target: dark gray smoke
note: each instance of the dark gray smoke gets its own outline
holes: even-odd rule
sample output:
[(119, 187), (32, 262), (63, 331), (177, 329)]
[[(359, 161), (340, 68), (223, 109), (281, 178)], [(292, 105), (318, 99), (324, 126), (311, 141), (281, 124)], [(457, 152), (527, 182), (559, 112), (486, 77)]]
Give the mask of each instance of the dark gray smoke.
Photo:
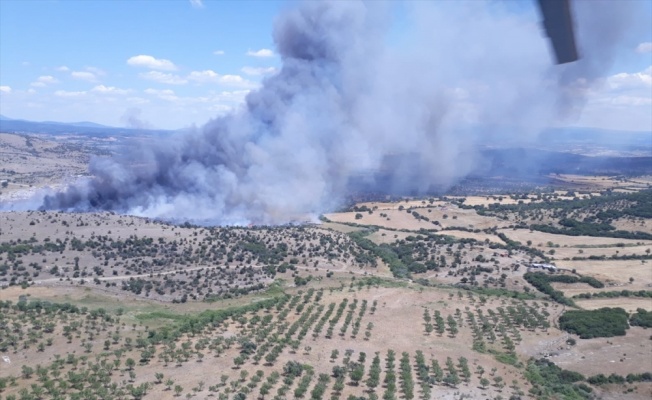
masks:
[(531, 137), (557, 120), (558, 77), (535, 11), (515, 13), (503, 8), (509, 4), (490, 2), (415, 2), (401, 8), (401, 26), (390, 29), (395, 4), (355, 1), (309, 2), (283, 13), (276, 21), (274, 39), (283, 64), (279, 72), (265, 80), (261, 88), (249, 94), (244, 107), (228, 116), (210, 121), (201, 129), (120, 158), (95, 160), (90, 165), (91, 179), (71, 185), (64, 191), (44, 197), (42, 206), (47, 209), (110, 210), (159, 218), (217, 222), (223, 224), (282, 223), (329, 210), (340, 202), (352, 177), (366, 177), (400, 155), (409, 155), (410, 163), (393, 165), (387, 185), (424, 191), (433, 186), (450, 186), (479, 166), (473, 144), (482, 138), (477, 127), (498, 126), (519, 138)]

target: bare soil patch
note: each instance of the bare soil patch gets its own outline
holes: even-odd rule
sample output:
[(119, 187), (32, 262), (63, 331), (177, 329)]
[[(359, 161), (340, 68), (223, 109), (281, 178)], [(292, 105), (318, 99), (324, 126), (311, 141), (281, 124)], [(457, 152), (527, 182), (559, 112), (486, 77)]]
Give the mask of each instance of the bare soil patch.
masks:
[(575, 346), (560, 344), (557, 351), (549, 359), (562, 368), (573, 370), (588, 376), (596, 375), (601, 373), (607, 375), (613, 373), (621, 375), (625, 372), (640, 373), (652, 371), (652, 342), (649, 338), (651, 331), (638, 327), (632, 327), (627, 332), (626, 336), (607, 338), (585, 339), (578, 339)]

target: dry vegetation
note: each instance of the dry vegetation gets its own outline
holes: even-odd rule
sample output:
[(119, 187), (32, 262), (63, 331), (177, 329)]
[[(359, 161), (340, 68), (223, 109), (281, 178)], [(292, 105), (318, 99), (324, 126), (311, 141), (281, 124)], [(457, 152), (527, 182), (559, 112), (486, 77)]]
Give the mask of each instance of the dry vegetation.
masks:
[(75, 140), (71, 138), (54, 140), (50, 137), (34, 135), (23, 135), (0, 133), (0, 196), (0, 200), (23, 198), (37, 189), (46, 186), (57, 186), (71, 177), (78, 176), (86, 173), (88, 163), (91, 155), (100, 155), (107, 154), (107, 151), (96, 145), (84, 140)]
[[(0, 212), (0, 357), (0, 399), (137, 399), (141, 398), (310, 399), (541, 399), (646, 399), (652, 397), (652, 344), (648, 311), (652, 311), (652, 224), (648, 177), (634, 178), (555, 176), (577, 189), (469, 197), (448, 197), (360, 203), (343, 212), (325, 215), (323, 224), (274, 227), (208, 227), (176, 225), (110, 213)], [(83, 142), (71, 162), (53, 169), (53, 176), (27, 166), (37, 156), (46, 170), (54, 165), (47, 160), (57, 147), (45, 138), (1, 135), (2, 161), (11, 171), (3, 199), (21, 197), (21, 185), (57, 184), (60, 177), (81, 173), (88, 151)], [(569, 310), (595, 310), (591, 317), (578, 316), (572, 331), (560, 322)], [(533, 265), (556, 265), (555, 270), (534, 269)], [(617, 312), (601, 311), (615, 306), (625, 309)]]

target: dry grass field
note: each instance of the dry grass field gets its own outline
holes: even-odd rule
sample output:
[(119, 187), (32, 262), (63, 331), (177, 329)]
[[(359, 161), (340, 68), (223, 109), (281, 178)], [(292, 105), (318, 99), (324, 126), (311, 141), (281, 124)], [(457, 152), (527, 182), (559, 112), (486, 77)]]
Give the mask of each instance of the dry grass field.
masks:
[[(0, 399), (177, 399), (261, 400), (532, 399), (648, 399), (652, 397), (652, 340), (641, 309), (652, 312), (652, 223), (641, 197), (612, 197), (647, 189), (652, 178), (561, 176), (553, 176), (564, 188), (546, 188), (528, 193), (443, 197), (359, 203), (342, 212), (325, 214), (323, 223), (272, 227), (216, 227), (172, 224), (113, 213), (68, 213), (53, 211), (0, 212), (0, 357), (0, 387)], [(100, 139), (70, 138), (63, 143), (49, 137), (0, 134), (2, 202), (25, 197), (39, 187), (58, 185), (85, 172), (89, 156), (106, 154), (111, 147)], [(623, 307), (624, 320), (599, 320), (606, 317), (575, 317), (574, 323), (596, 324), (588, 328), (561, 325), (570, 311), (585, 312), (613, 307)], [(619, 324), (628, 328), (614, 336), (602, 328)], [(553, 273), (535, 266), (553, 262), (559, 269)], [(587, 330), (599, 337), (582, 338)], [(586, 231), (563, 231), (575, 227)]]
[(607, 245), (604, 247), (563, 247), (555, 248), (554, 259), (561, 263), (565, 262), (564, 260), (576, 257), (581, 257), (585, 258), (592, 257), (601, 257), (610, 258), (616, 256), (643, 256), (650, 253), (648, 249), (652, 250), (652, 246), (649, 244), (642, 244), (638, 245), (634, 243), (626, 246), (611, 245)]
[(108, 153), (95, 146), (89, 146), (84, 142), (78, 142), (73, 139), (60, 140), (34, 135), (23, 135), (0, 133), (0, 183), (5, 182), (0, 189), (0, 201), (8, 201), (26, 197), (41, 187), (57, 187), (68, 181), (86, 173), (88, 162), (91, 156), (95, 154), (101, 155)]
[(634, 282), (638, 285), (642, 285), (648, 288), (652, 288), (652, 271), (651, 262), (647, 260), (614, 260), (596, 261), (589, 260), (585, 261), (570, 261), (558, 262), (564, 268), (576, 270), (578, 273), (590, 275), (616, 285), (624, 285), (629, 284), (630, 278), (634, 278)]
[[(324, 214), (327, 219), (334, 222), (353, 224), (371, 225), (389, 229), (417, 231), (421, 229), (436, 230), (443, 228), (460, 227), (472, 229), (484, 229), (496, 226), (505, 226), (504, 222), (492, 217), (486, 217), (479, 215), (472, 210), (462, 209), (451, 203), (446, 203), (439, 207), (421, 206), (412, 208), (406, 207), (400, 210), (396, 208), (385, 209), (379, 208), (371, 213), (365, 212), (347, 212)], [(415, 217), (411, 212), (416, 212), (429, 220)], [(358, 213), (361, 217), (355, 218)], [(394, 203), (387, 203), (388, 206)]]
[(650, 370), (652, 366), (652, 360), (648, 356), (652, 351), (652, 344), (649, 338), (649, 331), (641, 328), (630, 328), (626, 337), (592, 339), (581, 341), (575, 346), (560, 348), (557, 354), (550, 358), (558, 365), (587, 375), (619, 373), (623, 371), (643, 373)]
[(558, 175), (554, 175), (554, 179), (580, 187), (594, 190), (619, 189), (629, 191), (635, 191), (649, 188), (652, 184), (652, 176), (643, 176), (632, 178), (627, 178), (608, 176), (590, 176), (563, 174)]
[[(533, 246), (540, 248), (570, 247), (580, 249), (585, 247), (600, 246), (615, 246), (622, 243), (628, 246), (652, 246), (652, 241), (646, 240), (625, 239), (605, 237), (577, 236), (573, 236), (554, 234), (544, 232), (519, 229), (502, 229), (498, 231), (502, 233), (511, 239), (523, 243), (531, 242)], [(629, 250), (629, 247), (624, 248)]]
[[(493, 195), (491, 196), (449, 196), (448, 199), (464, 199), (464, 204), (471, 206), (488, 206), (497, 204), (500, 205), (510, 205), (523, 204), (538, 203), (542, 202), (541, 196), (531, 194), (532, 195), (508, 196)], [(572, 200), (575, 196), (568, 196), (568, 191), (557, 190), (552, 192), (556, 200)], [(575, 197), (582, 199), (590, 197), (588, 193), (577, 193)], [(590, 195), (599, 196), (599, 193), (593, 193)]]
[(615, 306), (624, 308), (627, 311), (631, 313), (635, 312), (639, 307), (652, 312), (652, 299), (646, 298), (620, 298), (616, 300), (615, 299), (601, 298), (595, 298), (597, 299), (583, 300), (577, 300), (576, 303), (579, 307), (589, 310), (593, 310), (605, 307), (613, 307)]
[(652, 233), (652, 220), (648, 219), (642, 219), (644, 220), (638, 219), (634, 221), (628, 219), (617, 219), (612, 222), (612, 225), (618, 229), (629, 231), (633, 230), (645, 232)]

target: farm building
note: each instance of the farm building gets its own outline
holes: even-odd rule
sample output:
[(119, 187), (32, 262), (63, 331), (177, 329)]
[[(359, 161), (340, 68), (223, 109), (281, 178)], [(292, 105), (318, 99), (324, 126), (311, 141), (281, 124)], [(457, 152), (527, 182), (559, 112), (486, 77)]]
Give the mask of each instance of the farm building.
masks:
[(557, 267), (553, 265), (549, 264), (533, 263), (531, 265), (530, 263), (530, 268), (537, 269), (543, 269), (551, 271), (556, 271), (557, 269)]

